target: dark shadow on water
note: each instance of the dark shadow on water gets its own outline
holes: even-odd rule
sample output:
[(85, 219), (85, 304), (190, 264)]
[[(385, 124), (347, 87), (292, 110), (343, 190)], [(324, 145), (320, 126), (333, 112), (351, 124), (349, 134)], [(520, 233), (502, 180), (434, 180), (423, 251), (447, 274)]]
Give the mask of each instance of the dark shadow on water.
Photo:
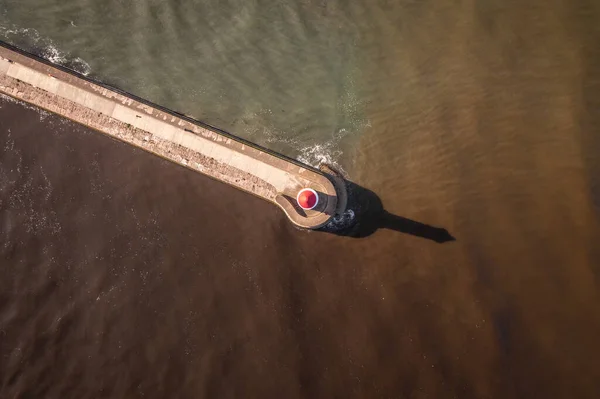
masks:
[(366, 237), (374, 233), (379, 229), (388, 229), (442, 243), (456, 240), (446, 229), (429, 225), (400, 216), (392, 214), (385, 210), (381, 200), (377, 194), (350, 181), (345, 181), (348, 193), (348, 202), (346, 215), (341, 218), (337, 217), (322, 230), (339, 235), (360, 238)]

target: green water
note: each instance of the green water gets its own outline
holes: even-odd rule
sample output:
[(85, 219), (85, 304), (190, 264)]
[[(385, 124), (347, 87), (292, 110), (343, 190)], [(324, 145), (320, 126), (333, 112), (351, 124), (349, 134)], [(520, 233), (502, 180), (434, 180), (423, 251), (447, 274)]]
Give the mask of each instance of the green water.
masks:
[(173, 2), (157, 0), (134, 2), (112, 0), (100, 2), (79, 1), (3, 1), (0, 23), (0, 38), (37, 52), (46, 57), (160, 104), (187, 114), (243, 137), (313, 164), (323, 161), (350, 163), (352, 145), (368, 123), (359, 91), (358, 29), (351, 22), (343, 4), (320, 2), (222, 1), (197, 1)]

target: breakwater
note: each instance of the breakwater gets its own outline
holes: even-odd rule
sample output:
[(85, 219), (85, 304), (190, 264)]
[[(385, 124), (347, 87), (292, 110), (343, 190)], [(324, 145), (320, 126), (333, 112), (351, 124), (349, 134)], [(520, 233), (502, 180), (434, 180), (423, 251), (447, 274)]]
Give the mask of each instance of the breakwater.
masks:
[[(280, 207), (292, 222), (299, 227), (313, 229), (323, 226), (337, 213), (341, 213), (344, 201), (338, 201), (339, 191), (344, 189), (342, 184), (335, 186), (324, 173), (217, 130), (185, 116), (86, 78), (74, 72), (51, 64), (35, 56), (0, 42), (0, 92), (85, 125), (114, 138), (130, 144), (262, 198)], [(296, 203), (296, 195), (303, 188), (310, 188), (319, 194), (319, 203), (312, 209), (303, 209)]]

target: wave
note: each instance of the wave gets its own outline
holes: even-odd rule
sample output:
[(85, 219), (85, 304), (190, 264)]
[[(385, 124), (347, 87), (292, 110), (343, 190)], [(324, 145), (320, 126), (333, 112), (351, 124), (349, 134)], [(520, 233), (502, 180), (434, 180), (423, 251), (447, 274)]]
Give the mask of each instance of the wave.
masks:
[(316, 168), (323, 164), (327, 164), (346, 174), (340, 163), (343, 153), (341, 149), (341, 141), (347, 134), (346, 129), (339, 129), (329, 140), (316, 143), (311, 143), (295, 138), (286, 137), (281, 134), (276, 134), (271, 131), (264, 131), (263, 135), (268, 147), (276, 149), (282, 145), (291, 149), (295, 159), (303, 163)]
[(60, 50), (51, 39), (41, 36), (37, 30), (32, 28), (23, 28), (0, 26), (0, 38), (17, 46), (35, 54), (53, 63), (67, 68), (86, 76), (90, 74), (92, 70), (90, 65), (86, 61), (79, 57), (73, 57), (70, 53)]
[[(34, 106), (30, 104), (1, 93), (0, 94), (0, 100), (6, 102), (15, 103), (13, 104), (18, 104), (24, 108), (30, 110), (37, 112), (39, 116), (41, 121), (45, 120), (50, 114), (49, 112), (43, 109)], [(1, 109), (1, 104), (0, 107)]]
[(327, 142), (322, 144), (316, 144), (299, 149), (301, 155), (298, 155), (297, 160), (317, 168), (322, 164), (332, 165), (338, 169), (342, 167), (337, 163), (343, 152), (340, 150), (335, 148), (335, 143), (331, 142)]

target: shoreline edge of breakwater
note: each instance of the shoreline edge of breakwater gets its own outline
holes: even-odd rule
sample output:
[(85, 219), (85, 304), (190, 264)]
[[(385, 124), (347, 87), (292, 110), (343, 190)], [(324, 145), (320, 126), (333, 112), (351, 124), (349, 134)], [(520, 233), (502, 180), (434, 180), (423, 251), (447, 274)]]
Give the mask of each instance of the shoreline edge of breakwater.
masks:
[[(325, 173), (285, 157), (190, 118), (117, 89), (92, 80), (75, 72), (49, 62), (0, 41), (0, 93), (49, 111), (105, 134), (264, 199), (280, 207), (295, 226), (308, 229), (316, 229), (323, 226), (335, 215), (343, 213), (345, 193), (337, 193), (345, 187), (334, 183)], [(319, 195), (319, 202), (314, 209), (306, 210), (299, 207), (296, 201), (296, 195), (303, 187), (315, 190)]]

